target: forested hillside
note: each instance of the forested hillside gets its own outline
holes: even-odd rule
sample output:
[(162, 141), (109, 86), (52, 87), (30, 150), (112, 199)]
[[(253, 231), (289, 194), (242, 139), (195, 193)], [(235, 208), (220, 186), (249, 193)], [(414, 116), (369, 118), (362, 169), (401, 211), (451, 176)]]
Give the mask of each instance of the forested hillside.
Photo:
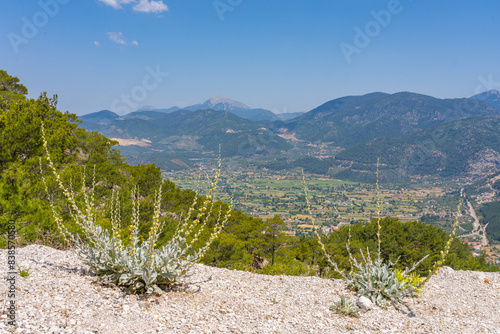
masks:
[(182, 110), (166, 113), (154, 111), (140, 111), (131, 113), (121, 117), (109, 111), (103, 111), (83, 116), (82, 127), (94, 131), (98, 131), (108, 137), (113, 138), (142, 140), (150, 150), (165, 152), (189, 153), (216, 152), (219, 144), (224, 145), (224, 156), (246, 156), (258, 154), (275, 154), (281, 151), (290, 149), (291, 145), (285, 140), (250, 120), (242, 118), (228, 111), (206, 109), (197, 111)]
[(427, 129), (463, 118), (474, 116), (499, 115), (500, 110), (482, 101), (465, 99), (440, 99), (425, 95), (408, 92), (400, 92), (395, 94), (375, 93), (368, 94), (361, 96), (348, 96), (330, 101), (288, 122), (285, 126), (289, 132), (295, 133), (297, 138), (314, 142), (332, 142), (336, 145), (346, 148), (381, 137), (398, 137), (412, 134), (418, 131)]
[(500, 116), (484, 116), (482, 117), (471, 117), (451, 122), (429, 129), (396, 138), (378, 138), (348, 149), (337, 155), (337, 159), (352, 161), (364, 164), (374, 164), (378, 157), (383, 157), (384, 163), (395, 169), (404, 169), (407, 174), (434, 175), (439, 175), (444, 177), (468, 174), (482, 174), (497, 171), (500, 165), (500, 134), (498, 130), (500, 126)]
[(500, 241), (500, 201), (494, 201), (496, 202), (486, 203), (481, 207), (480, 212), (483, 217), (482, 222), (483, 225), (487, 224), (486, 231), (489, 239), (496, 241)]
[[(59, 248), (66, 248), (53, 219), (49, 202), (53, 201), (56, 209), (64, 219), (66, 227), (73, 233), (80, 233), (79, 228), (71, 223), (70, 214), (67, 203), (58, 189), (55, 178), (50, 174), (43, 148), (41, 126), (43, 121), (50, 154), (64, 184), (76, 190), (81, 189), (83, 185), (90, 186), (94, 177), (96, 184), (96, 207), (98, 211), (98, 224), (109, 229), (111, 215), (109, 201), (113, 187), (120, 190), (122, 224), (119, 230), (125, 235), (129, 229), (132, 212), (130, 190), (137, 184), (141, 200), (140, 233), (142, 238), (146, 237), (151, 227), (154, 191), (162, 184), (161, 205), (161, 221), (167, 225), (159, 240), (158, 246), (162, 245), (175, 230), (181, 217), (185, 217), (195, 195), (194, 191), (178, 189), (171, 181), (160, 179), (160, 169), (153, 164), (132, 166), (125, 163), (120, 151), (112, 148), (116, 143), (96, 132), (90, 132), (78, 127), (79, 119), (73, 114), (57, 110), (57, 96), (49, 97), (43, 92), (38, 99), (27, 99), (27, 90), (17, 79), (0, 70), (0, 247), (5, 247), (8, 221), (15, 221), (18, 247), (35, 242)], [(280, 217), (264, 220), (247, 216), (238, 211), (233, 213), (219, 238), (212, 245), (210, 250), (203, 259), (204, 263), (221, 267), (251, 270), (263, 273), (278, 274), (305, 275), (309, 274), (332, 275), (320, 250), (317, 240), (309, 236), (294, 237), (285, 235), (286, 226)], [(444, 231), (434, 227), (415, 222), (405, 224), (387, 218), (383, 223), (383, 256), (387, 259), (402, 257), (399, 266), (403, 266), (426, 254), (431, 255), (419, 270), (423, 273), (438, 256), (445, 243)], [(457, 269), (498, 270), (487, 264), (484, 256), (475, 259), (468, 250), (468, 246), (455, 239), (447, 263)], [(359, 225), (352, 226), (352, 249), (375, 249), (375, 224)], [(328, 249), (334, 255), (343, 268), (348, 268), (345, 246), (347, 238), (347, 226), (324, 239)], [(213, 207), (213, 213), (207, 223), (213, 225), (220, 211), (228, 211), (228, 205), (217, 201)], [(50, 199), (44, 189), (41, 173), (45, 175), (49, 189)], [(199, 208), (205, 197), (199, 196), (195, 211)], [(195, 118), (192, 122), (203, 122)], [(208, 237), (203, 234), (200, 239)]]

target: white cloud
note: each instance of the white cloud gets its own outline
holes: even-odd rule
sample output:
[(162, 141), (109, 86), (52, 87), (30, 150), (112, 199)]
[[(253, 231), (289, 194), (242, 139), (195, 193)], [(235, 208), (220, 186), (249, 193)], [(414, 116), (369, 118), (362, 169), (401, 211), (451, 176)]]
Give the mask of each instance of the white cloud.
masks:
[[(113, 42), (117, 44), (127, 46), (125, 45), (139, 46), (139, 44), (136, 40), (132, 40), (129, 44), (126, 40), (122, 32), (107, 32), (107, 34), (110, 40)], [(94, 42), (95, 46), (99, 46), (99, 44), (98, 42)]]
[(122, 8), (121, 4), (126, 4), (137, 1), (135, 0), (98, 0), (106, 5), (110, 6), (116, 9), (120, 9)]
[(109, 39), (117, 44), (123, 45), (127, 45), (127, 43), (122, 33), (120, 32), (107, 32)]
[(97, 47), (99, 47), (100, 43), (98, 41), (94, 41), (94, 45)]
[(119, 0), (97, 0), (103, 3), (116, 9), (122, 8), (121, 7), (119, 3)]
[(163, 12), (168, 11), (168, 6), (163, 3), (163, 0), (156, 0), (158, 1), (152, 0), (96, 0), (104, 4), (112, 7), (115, 9), (123, 9), (122, 5), (127, 4), (135, 4), (132, 9), (137, 12), (150, 13), (159, 13)]
[(152, 1), (146, 0), (140, 0), (140, 2), (134, 6), (133, 5), (133, 10), (135, 11), (147, 13), (159, 13), (163, 12), (168, 11), (168, 7), (164, 4), (162, 0), (156, 1), (150, 0)]

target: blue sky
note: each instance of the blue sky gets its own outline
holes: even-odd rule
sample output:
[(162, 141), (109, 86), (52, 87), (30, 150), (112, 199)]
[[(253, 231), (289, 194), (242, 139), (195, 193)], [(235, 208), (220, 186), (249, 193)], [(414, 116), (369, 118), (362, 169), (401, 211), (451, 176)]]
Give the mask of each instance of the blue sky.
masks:
[(278, 112), (307, 111), (329, 100), (347, 95), (357, 95), (378, 91), (386, 92), (411, 91), (443, 98), (466, 97), (487, 89), (500, 89), (500, 3), (496, 0), (473, 1), (412, 0), (330, 0), (316, 1), (294, 0), (204, 0), (45, 0), (0, 1), (0, 68), (17, 77), (29, 88), (31, 98), (43, 91), (59, 95), (59, 107), (80, 115), (108, 108), (123, 114), (143, 105), (165, 108), (175, 105), (183, 106), (202, 102), (214, 95), (224, 95), (254, 107), (262, 107)]

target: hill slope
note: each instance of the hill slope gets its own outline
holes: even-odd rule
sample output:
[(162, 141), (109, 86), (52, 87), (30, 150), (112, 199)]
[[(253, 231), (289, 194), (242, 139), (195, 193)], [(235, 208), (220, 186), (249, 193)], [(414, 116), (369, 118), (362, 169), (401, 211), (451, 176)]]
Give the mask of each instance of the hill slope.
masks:
[(448, 123), (429, 129), (396, 138), (380, 138), (349, 148), (338, 154), (335, 158), (366, 164), (375, 164), (378, 156), (383, 163), (408, 174), (428, 174), (446, 176), (452, 176), (470, 174), (483, 174), (500, 170), (500, 116), (483, 116), (481, 117), (472, 117)]
[(471, 104), (469, 99), (439, 99), (424, 95), (407, 92), (394, 93), (396, 94), (374, 93), (361, 96), (349, 96), (330, 101), (286, 123), (288, 131), (296, 134), (297, 138), (314, 142), (333, 142), (336, 146), (349, 147), (380, 137), (397, 137), (406, 135), (465, 117), (484, 115), (499, 115), (500, 111), (492, 106), (482, 102), (475, 102)]
[(111, 124), (117, 120), (121, 118), (118, 114), (108, 110), (101, 110), (101, 111), (81, 116), (79, 118), (83, 122), (87, 124), (92, 127), (93, 131), (100, 131), (105, 129)]
[(222, 144), (224, 156), (264, 154), (276, 153), (282, 150), (286, 150), (291, 147), (285, 140), (253, 122), (237, 116), (230, 112), (224, 111), (206, 110), (196, 111), (180, 110), (169, 113), (165, 113), (154, 111), (138, 111), (119, 118), (107, 119), (105, 124), (101, 122), (89, 121), (95, 119), (101, 120), (101, 115), (87, 115), (83, 117), (81, 126), (89, 130), (95, 130), (110, 138), (145, 140), (149, 141), (152, 149), (171, 152), (193, 151), (204, 152), (208, 151), (215, 152), (219, 144)]
[(499, 109), (500, 109), (500, 91), (496, 90), (491, 90), (473, 96), (470, 98), (475, 99), (476, 99), (487, 103)]

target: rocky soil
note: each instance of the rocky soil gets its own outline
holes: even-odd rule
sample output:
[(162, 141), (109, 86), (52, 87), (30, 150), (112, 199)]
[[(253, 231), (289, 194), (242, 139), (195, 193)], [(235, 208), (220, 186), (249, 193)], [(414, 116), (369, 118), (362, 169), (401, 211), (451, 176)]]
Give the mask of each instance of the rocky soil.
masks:
[(407, 299), (398, 309), (391, 307), (386, 311), (376, 307), (356, 318), (336, 314), (330, 310), (330, 306), (339, 299), (339, 293), (355, 296), (346, 287), (343, 281), (311, 277), (269, 276), (197, 265), (193, 267), (190, 277), (184, 278), (182, 288), (157, 297), (151, 296), (147, 298), (124, 294), (121, 290), (105, 287), (94, 283), (85, 266), (71, 251), (61, 251), (38, 245), (32, 245), (17, 250), (17, 262), (23, 270), (31, 266), (32, 274), (25, 278), (17, 277), (17, 327), (8, 326), (5, 319), (7, 253), (0, 249), (0, 333), (254, 333), (500, 333), (500, 273), (486, 273), (467, 271), (457, 271), (444, 267), (426, 284), (425, 291), (414, 298)]

